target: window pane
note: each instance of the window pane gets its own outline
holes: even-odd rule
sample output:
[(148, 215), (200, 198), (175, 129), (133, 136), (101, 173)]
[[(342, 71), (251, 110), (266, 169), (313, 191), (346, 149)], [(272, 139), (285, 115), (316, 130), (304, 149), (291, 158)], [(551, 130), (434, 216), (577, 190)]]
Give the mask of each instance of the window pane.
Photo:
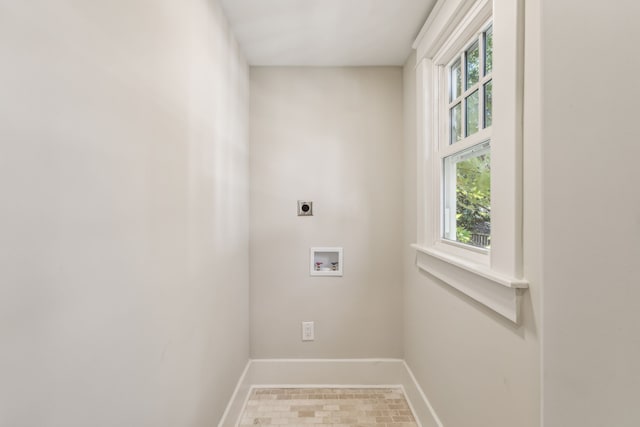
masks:
[(476, 41), (465, 53), (466, 63), (466, 84), (465, 89), (468, 89), (479, 81), (479, 46)]
[(457, 60), (451, 67), (450, 83), (451, 87), (450, 94), (450, 101), (452, 101), (459, 97), (462, 91), (462, 82), (461, 65), (461, 61)]
[(462, 110), (461, 103), (459, 103), (450, 109), (450, 144), (452, 144), (462, 139), (462, 135), (461, 129), (462, 127)]
[(492, 126), (492, 81), (488, 81), (484, 86), (484, 128)]
[(490, 248), (490, 231), (491, 227), (490, 218), (490, 149), (488, 141), (444, 159), (444, 238), (482, 248)]
[(492, 44), (493, 40), (492, 33), (492, 25), (485, 33), (485, 38), (484, 36), (485, 44), (485, 64), (484, 75), (491, 73), (492, 69)]
[(477, 132), (479, 127), (479, 94), (477, 90), (474, 92), (465, 99), (466, 127), (466, 132), (465, 136), (471, 135)]

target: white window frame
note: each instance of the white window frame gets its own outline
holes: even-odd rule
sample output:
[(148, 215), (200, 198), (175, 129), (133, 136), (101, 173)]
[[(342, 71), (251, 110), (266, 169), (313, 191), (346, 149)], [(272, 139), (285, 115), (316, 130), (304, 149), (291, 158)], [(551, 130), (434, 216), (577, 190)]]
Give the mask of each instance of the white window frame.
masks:
[[(455, 175), (447, 178), (443, 165), (445, 158), (491, 141), (491, 127), (485, 128), (482, 120), (484, 101), (484, 85), (493, 79), (493, 73), (484, 74), (484, 49), (481, 43), (481, 34), (485, 32), (491, 24), (491, 17), (478, 28), (478, 29), (465, 43), (462, 48), (452, 53), (454, 45), (434, 57), (434, 84), (437, 88), (437, 111), (435, 111), (434, 126), (438, 128), (437, 141), (434, 145), (434, 169), (440, 179), (439, 187), (442, 195), (434, 201), (435, 209), (439, 215), (439, 229), (441, 239), (435, 241), (436, 246), (446, 245), (442, 250), (451, 252), (459, 256), (473, 259), (477, 263), (488, 265), (488, 250), (461, 243), (443, 237), (446, 233), (447, 224), (455, 236), (455, 210), (451, 210), (448, 219), (445, 213), (446, 200), (445, 189), (447, 180), (455, 181)], [(475, 42), (479, 42), (480, 65), (478, 82), (470, 88), (466, 89), (466, 70), (465, 53)], [(478, 131), (466, 137), (466, 98), (477, 90), (479, 99), (478, 118)], [(462, 79), (462, 86), (460, 95), (451, 102), (449, 95), (451, 83), (449, 78), (451, 65), (460, 59)], [(458, 103), (461, 107), (461, 126), (462, 138), (456, 142), (451, 142), (451, 129), (450, 108)], [(451, 186), (451, 190), (455, 199), (455, 186)]]
[[(522, 119), (523, 83), (523, 0), (439, 0), (413, 46), (417, 49), (418, 131), (418, 230), (417, 243), (412, 245), (417, 251), (416, 263), (418, 267), (480, 302), (512, 321), (518, 324), (521, 297), (528, 284), (522, 276)], [(484, 29), (490, 20), (493, 28), (492, 107), (492, 125), (490, 129), (478, 131), (464, 146), (477, 144), (491, 136), (491, 250), (483, 250), (444, 239), (442, 231), (442, 159), (446, 151), (460, 142), (449, 145), (447, 124), (448, 120), (441, 117), (449, 103), (447, 67), (458, 53), (468, 46), (473, 37)]]

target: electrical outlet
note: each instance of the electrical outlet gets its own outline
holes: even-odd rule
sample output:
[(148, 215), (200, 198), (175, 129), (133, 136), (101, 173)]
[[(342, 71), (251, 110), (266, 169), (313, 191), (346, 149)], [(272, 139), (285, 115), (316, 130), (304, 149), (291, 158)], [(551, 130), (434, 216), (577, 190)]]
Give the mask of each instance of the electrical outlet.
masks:
[(315, 339), (314, 328), (314, 322), (312, 321), (305, 321), (307, 322), (302, 322), (302, 341), (312, 341)]
[(305, 201), (299, 200), (298, 203), (298, 208), (297, 212), (298, 216), (313, 216), (313, 202), (311, 201)]

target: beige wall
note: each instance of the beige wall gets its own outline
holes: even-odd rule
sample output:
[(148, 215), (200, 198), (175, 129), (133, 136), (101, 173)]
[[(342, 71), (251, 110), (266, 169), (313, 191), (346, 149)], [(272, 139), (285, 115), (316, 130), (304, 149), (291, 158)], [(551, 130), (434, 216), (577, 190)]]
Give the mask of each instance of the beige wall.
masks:
[[(535, 126), (540, 123), (526, 124), (525, 147), (525, 206), (524, 233), (526, 237), (524, 254), (525, 273), (531, 287), (523, 299), (521, 325), (517, 326), (491, 310), (417, 268), (415, 264), (415, 252), (408, 244), (416, 242), (417, 205), (416, 182), (416, 81), (414, 56), (410, 57), (404, 68), (404, 121), (405, 135), (404, 162), (404, 302), (404, 344), (405, 358), (445, 427), (536, 427), (540, 425), (539, 368), (540, 265), (539, 256), (540, 215), (539, 194), (539, 139), (535, 139)], [(537, 35), (532, 31), (527, 36), (529, 50), (535, 52)], [(533, 91), (538, 86), (527, 86), (527, 92)]]
[(0, 239), (0, 338), (0, 425), (13, 427), (82, 426), (211, 426), (217, 423), (248, 358), (248, 69), (215, 2), (201, 0), (167, 1), (118, 0), (103, 2), (1, 2), (0, 35), (2, 97), (0, 101)]
[[(583, 2), (571, 0), (545, 0), (542, 4), (542, 107), (543, 114), (544, 276), (544, 427), (587, 426), (633, 427), (640, 425), (640, 407), (638, 403), (638, 387), (640, 383), (640, 309), (640, 282), (636, 270), (640, 256), (640, 208), (638, 166), (640, 151), (637, 135), (640, 88), (634, 80), (640, 61), (636, 54), (640, 31), (637, 21), (640, 16), (640, 4), (634, 1), (602, 2)], [(585, 58), (592, 62), (586, 67)]]
[[(385, 68), (251, 68), (251, 302), (252, 358), (292, 357), (309, 358), (320, 357), (402, 357), (401, 217), (402, 213), (402, 69), (397, 67)], [(309, 249), (313, 246), (344, 246), (344, 274), (342, 278), (309, 276)], [(316, 338), (315, 342), (301, 342), (300, 321), (316, 321)], [(296, 217), (296, 201), (300, 199), (313, 200), (315, 213), (314, 217)]]

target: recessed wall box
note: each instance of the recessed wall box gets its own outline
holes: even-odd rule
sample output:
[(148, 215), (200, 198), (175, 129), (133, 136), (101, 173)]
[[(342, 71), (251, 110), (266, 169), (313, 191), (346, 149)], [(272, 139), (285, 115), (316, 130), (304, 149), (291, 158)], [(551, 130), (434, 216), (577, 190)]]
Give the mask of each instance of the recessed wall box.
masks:
[(310, 276), (343, 276), (343, 247), (312, 247), (310, 250)]
[(313, 216), (313, 202), (311, 201), (300, 201), (299, 199), (298, 204), (298, 216)]

